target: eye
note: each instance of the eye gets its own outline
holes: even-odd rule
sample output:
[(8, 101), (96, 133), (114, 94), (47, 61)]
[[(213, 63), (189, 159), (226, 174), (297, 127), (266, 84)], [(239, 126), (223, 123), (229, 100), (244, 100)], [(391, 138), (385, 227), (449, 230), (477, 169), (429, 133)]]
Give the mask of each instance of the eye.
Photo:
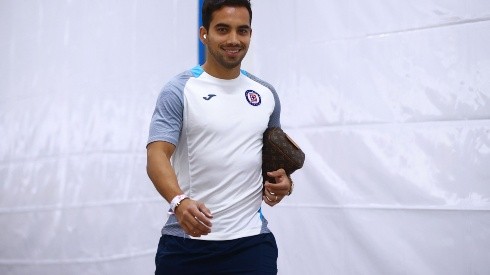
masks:
[(223, 27), (219, 27), (215, 30), (219, 33), (226, 33), (227, 32), (227, 28)]
[(249, 29), (247, 28), (241, 28), (243, 29), (239, 29), (238, 32), (240, 35), (248, 35), (249, 33)]

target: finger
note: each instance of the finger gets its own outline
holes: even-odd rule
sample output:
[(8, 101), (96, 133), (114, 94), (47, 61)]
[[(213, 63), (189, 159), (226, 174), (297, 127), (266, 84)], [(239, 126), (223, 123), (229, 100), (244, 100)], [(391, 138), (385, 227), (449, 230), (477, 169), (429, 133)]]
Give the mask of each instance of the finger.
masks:
[(266, 201), (269, 202), (273, 202), (273, 200), (269, 198), (270, 197), (266, 195), (264, 196)]
[[(200, 215), (198, 213), (195, 215), (186, 215), (184, 223), (188, 229), (188, 231), (193, 233), (189, 235), (198, 234), (207, 234), (211, 232), (211, 227), (205, 224), (196, 216)], [(205, 218), (205, 216), (201, 214), (201, 217)]]
[(267, 172), (267, 175), (272, 177), (276, 177), (285, 176), (286, 174), (285, 170), (282, 168), (279, 169), (275, 171), (273, 171)]
[(198, 206), (198, 214), (197, 212), (194, 216), (196, 220), (203, 224), (207, 227), (211, 227), (212, 225), (211, 220), (209, 220), (213, 217), (209, 209), (202, 203), (198, 203), (197, 208)]
[(268, 196), (264, 195), (263, 198), (264, 202), (268, 205), (272, 207), (273, 206), (277, 204), (278, 202), (279, 201), (274, 201), (274, 198), (269, 198)]
[(191, 222), (187, 222), (185, 227), (183, 226), (185, 232), (189, 235), (195, 237), (199, 237), (203, 235), (207, 235), (211, 231), (205, 227), (201, 224), (195, 221)]
[(273, 206), (273, 204), (272, 200), (271, 200), (265, 195), (263, 195), (263, 200), (267, 205), (272, 206)]
[(264, 184), (264, 187), (269, 190), (273, 190), (273, 189), (277, 188), (278, 184), (277, 186), (277, 183), (272, 183), (268, 181), (267, 180)]
[[(203, 219), (207, 219), (202, 213), (196, 210), (191, 213), (187, 211), (183, 217), (182, 216), (182, 220), (180, 223), (185, 232), (190, 235), (196, 237), (196, 236), (205, 235), (211, 232), (211, 227), (205, 224), (197, 217), (198, 215)], [(192, 213), (196, 213), (196, 215), (192, 214)], [(210, 224), (209, 220), (207, 222)]]
[(285, 183), (276, 184), (268, 183), (266, 182), (264, 186), (267, 193), (267, 194), (274, 195), (278, 195), (282, 196), (286, 195), (289, 190), (289, 185)]
[(183, 222), (182, 221), (181, 226), (185, 233), (194, 237), (198, 237), (198, 234), (197, 233), (192, 227), (189, 223), (185, 223)]
[[(204, 233), (206, 234), (211, 232), (211, 224), (204, 215), (201, 214), (199, 218), (198, 215), (194, 216), (194, 218), (197, 223), (194, 223), (194, 228), (198, 230), (202, 233), (204, 234)], [(206, 221), (202, 221), (201, 219), (206, 219)]]
[(267, 189), (267, 191), (269, 194), (268, 198), (269, 197), (272, 201), (279, 201), (283, 199), (287, 194), (287, 190), (284, 189), (284, 190), (272, 192), (271, 191)]
[(186, 233), (189, 235), (193, 237), (199, 237), (203, 235), (204, 234), (199, 233), (197, 230), (193, 230), (189, 232)]
[(199, 211), (204, 214), (207, 218), (212, 218), (213, 216), (211, 212), (203, 203), (199, 203), (198, 206)]

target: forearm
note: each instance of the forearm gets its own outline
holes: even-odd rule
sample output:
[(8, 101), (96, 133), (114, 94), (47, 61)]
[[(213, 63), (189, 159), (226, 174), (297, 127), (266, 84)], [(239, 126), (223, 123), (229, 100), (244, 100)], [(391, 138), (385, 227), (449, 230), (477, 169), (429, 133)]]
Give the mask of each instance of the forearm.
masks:
[[(175, 149), (175, 145), (165, 142), (152, 142), (147, 147), (147, 173), (157, 190), (168, 202), (172, 204), (172, 200), (178, 195), (184, 194), (178, 184), (177, 178), (172, 166), (171, 167), (170, 159)], [(198, 237), (210, 233), (212, 224), (211, 223), (212, 214), (208, 208), (203, 203), (189, 199), (182, 199), (182, 204), (176, 208), (178, 204), (174, 205), (171, 212), (175, 215), (179, 223), (185, 232), (191, 236)]]
[(175, 173), (171, 165), (170, 160), (170, 156), (167, 156), (164, 152), (148, 150), (147, 159), (147, 173), (149, 177), (153, 183), (156, 189), (163, 198), (170, 202), (174, 197), (183, 193), (178, 184), (177, 178)]

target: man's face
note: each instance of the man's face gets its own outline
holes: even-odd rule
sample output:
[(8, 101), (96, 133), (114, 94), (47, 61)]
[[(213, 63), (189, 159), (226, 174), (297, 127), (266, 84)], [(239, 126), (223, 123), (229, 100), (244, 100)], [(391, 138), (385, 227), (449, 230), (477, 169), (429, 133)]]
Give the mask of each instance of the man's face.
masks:
[(207, 60), (210, 64), (228, 69), (233, 69), (240, 65), (247, 52), (250, 43), (251, 33), (250, 19), (248, 11), (245, 7), (228, 7), (226, 6), (213, 13), (212, 20), (207, 35), (206, 41), (209, 54)]

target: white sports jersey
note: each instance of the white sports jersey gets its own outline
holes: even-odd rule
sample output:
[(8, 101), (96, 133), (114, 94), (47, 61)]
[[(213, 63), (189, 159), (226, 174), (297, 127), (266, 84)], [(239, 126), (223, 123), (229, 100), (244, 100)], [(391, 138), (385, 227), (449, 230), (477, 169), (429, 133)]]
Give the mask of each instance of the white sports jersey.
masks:
[[(191, 198), (203, 202), (213, 215), (211, 233), (198, 239), (211, 240), (228, 240), (270, 232), (267, 226), (267, 222), (261, 213), (262, 191), (261, 158), (263, 133), (267, 127), (280, 127), (280, 105), (278, 97), (273, 87), (244, 71), (235, 79), (225, 80), (216, 78), (206, 73), (198, 66), (177, 76), (166, 85), (159, 96), (151, 123), (148, 143), (156, 141), (167, 141), (177, 146), (172, 157), (172, 164), (182, 191)], [(174, 215), (170, 215), (161, 233), (177, 236), (188, 237), (180, 227)]]

